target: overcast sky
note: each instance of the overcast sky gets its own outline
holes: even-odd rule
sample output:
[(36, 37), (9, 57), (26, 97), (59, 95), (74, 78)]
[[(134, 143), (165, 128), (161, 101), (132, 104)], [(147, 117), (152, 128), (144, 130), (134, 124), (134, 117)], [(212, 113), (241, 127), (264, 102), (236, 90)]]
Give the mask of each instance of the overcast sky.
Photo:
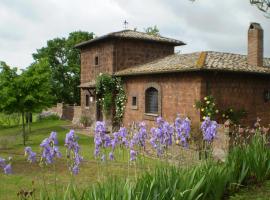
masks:
[(260, 23), (264, 29), (264, 43), (265, 48), (264, 53), (266, 57), (270, 57), (270, 19), (265, 18), (263, 14), (255, 7), (250, 5), (248, 0), (198, 0), (193, 3), (188, 0), (47, 0), (43, 1), (31, 0), (0, 0), (0, 60), (7, 62), (7, 64), (21, 68), (26, 68), (32, 61), (32, 53), (41, 47), (46, 45), (46, 41), (53, 38), (67, 36), (69, 32), (79, 30), (93, 32), (99, 36), (111, 32), (123, 29), (123, 21), (128, 20), (130, 29), (136, 28), (142, 32), (145, 28), (149, 26), (157, 25), (162, 35), (178, 39), (187, 43), (187, 45), (178, 49), (182, 52), (191, 52), (195, 51), (208, 50), (246, 54), (247, 44), (247, 31), (249, 23), (254, 21)]

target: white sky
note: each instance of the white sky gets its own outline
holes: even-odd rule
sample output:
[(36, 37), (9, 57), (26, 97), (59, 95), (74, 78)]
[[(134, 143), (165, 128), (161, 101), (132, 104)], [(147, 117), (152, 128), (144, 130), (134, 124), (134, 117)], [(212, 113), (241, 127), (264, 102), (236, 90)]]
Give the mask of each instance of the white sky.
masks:
[(185, 47), (177, 48), (183, 52), (190, 52), (204, 50), (222, 51), (227, 52), (246, 54), (247, 46), (247, 30), (250, 22), (260, 22), (264, 30), (265, 57), (270, 57), (270, 19), (265, 18), (263, 14), (255, 7), (250, 5), (248, 0), (197, 0), (193, 3), (188, 0), (76, 0), (48, 0), (44, 1), (36, 0), (0, 0), (0, 60), (4, 61), (8, 64), (15, 67), (24, 68), (33, 62), (32, 55), (37, 49), (46, 45), (46, 41), (53, 38), (67, 36), (70, 32), (78, 30), (93, 32), (99, 36), (109, 32), (123, 30), (123, 20), (128, 20), (130, 29), (136, 28), (142, 32), (145, 28), (149, 26), (157, 25), (162, 35), (178, 39), (188, 43)]

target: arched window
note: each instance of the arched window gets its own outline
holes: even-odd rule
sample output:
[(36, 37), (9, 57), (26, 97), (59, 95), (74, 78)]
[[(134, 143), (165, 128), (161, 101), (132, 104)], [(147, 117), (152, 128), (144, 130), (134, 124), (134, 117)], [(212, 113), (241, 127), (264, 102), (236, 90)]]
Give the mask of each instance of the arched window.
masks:
[(145, 92), (145, 111), (146, 113), (150, 113), (157, 114), (158, 112), (158, 90), (156, 88), (152, 87), (148, 88)]

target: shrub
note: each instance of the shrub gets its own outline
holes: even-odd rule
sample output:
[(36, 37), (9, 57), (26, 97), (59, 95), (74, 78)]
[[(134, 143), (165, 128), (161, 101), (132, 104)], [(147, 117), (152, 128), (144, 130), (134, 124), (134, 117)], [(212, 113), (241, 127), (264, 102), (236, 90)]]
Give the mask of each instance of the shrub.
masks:
[(7, 126), (15, 125), (19, 125), (21, 117), (19, 113), (15, 113), (9, 114), (0, 113), (0, 125)]
[(38, 121), (47, 120), (59, 120), (60, 118), (56, 113), (50, 112), (43, 112), (39, 114), (37, 118)]
[(210, 117), (210, 119), (214, 119), (215, 117), (219, 112), (219, 111), (216, 107), (215, 100), (213, 96), (208, 96), (204, 97), (203, 101), (196, 101), (195, 106), (196, 108), (200, 110), (203, 116), (203, 119), (207, 118), (205, 117)]
[(80, 119), (80, 123), (85, 127), (90, 126), (92, 123), (91, 119), (88, 118), (90, 117), (85, 116), (81, 116)]
[(242, 118), (246, 117), (247, 113), (245, 110), (246, 109), (241, 109), (237, 110), (232, 108), (229, 108), (223, 111), (221, 111), (222, 115), (222, 118), (226, 120), (228, 119), (235, 124), (239, 124)]

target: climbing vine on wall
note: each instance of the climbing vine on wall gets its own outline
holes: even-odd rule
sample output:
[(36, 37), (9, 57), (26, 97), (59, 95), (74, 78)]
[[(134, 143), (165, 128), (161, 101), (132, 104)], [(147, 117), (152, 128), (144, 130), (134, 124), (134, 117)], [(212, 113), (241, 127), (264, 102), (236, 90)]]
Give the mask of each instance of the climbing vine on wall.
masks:
[(114, 122), (118, 122), (119, 123), (121, 122), (123, 118), (126, 100), (126, 96), (121, 78), (117, 77), (110, 76), (109, 74), (102, 74), (102, 73), (97, 77), (96, 84), (96, 93), (98, 97), (98, 101), (102, 107), (105, 112), (105, 114), (108, 114), (114, 111)]

